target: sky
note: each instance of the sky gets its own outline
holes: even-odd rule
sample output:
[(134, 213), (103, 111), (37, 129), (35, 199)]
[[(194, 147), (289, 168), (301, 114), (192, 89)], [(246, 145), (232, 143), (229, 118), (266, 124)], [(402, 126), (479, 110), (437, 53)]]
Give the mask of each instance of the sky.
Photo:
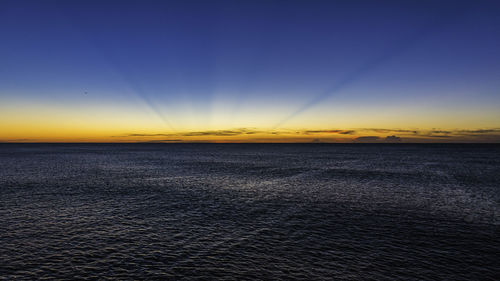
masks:
[(500, 1), (356, 1), (272, 1), (191, 1), (48, 1), (0, 0), (0, 142), (500, 142)]

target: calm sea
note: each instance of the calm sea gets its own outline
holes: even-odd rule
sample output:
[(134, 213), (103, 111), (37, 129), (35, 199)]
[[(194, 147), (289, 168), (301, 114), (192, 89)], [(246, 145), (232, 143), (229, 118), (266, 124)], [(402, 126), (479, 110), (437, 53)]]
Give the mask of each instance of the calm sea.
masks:
[(224, 144), (143, 144), (124, 145), (98, 144), (80, 145), (0, 144), (0, 279), (109, 279), (236, 280), (259, 279), (361, 280), (499, 280), (500, 268), (500, 145), (426, 145)]

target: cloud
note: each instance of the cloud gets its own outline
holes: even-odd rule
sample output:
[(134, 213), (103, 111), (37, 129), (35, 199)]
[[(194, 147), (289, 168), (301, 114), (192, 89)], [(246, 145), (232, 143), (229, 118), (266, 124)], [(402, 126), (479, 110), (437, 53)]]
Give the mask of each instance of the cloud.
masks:
[[(149, 137), (166, 136), (170, 136), (173, 134), (127, 134), (129, 135), (124, 135), (127, 137)], [(112, 136), (115, 137), (120, 137), (120, 136)], [(121, 138), (122, 137), (123, 137), (122, 135)]]
[(467, 130), (458, 130), (457, 133), (464, 134), (485, 134), (500, 133), (500, 129), (498, 128), (494, 128), (496, 129), (485, 129)]
[(161, 139), (159, 140), (154, 140), (144, 141), (144, 143), (156, 143), (173, 142), (181, 142), (184, 140), (180, 139)]
[(376, 142), (380, 140), (381, 139), (377, 136), (360, 136), (362, 137), (358, 137), (353, 140), (356, 142), (368, 142), (368, 143), (372, 142)]
[(353, 130), (340, 130), (335, 129), (331, 130), (307, 130), (302, 132), (305, 134), (339, 134), (350, 135), (355, 133), (355, 131)]
[(431, 134), (449, 134), (453, 133), (452, 131), (438, 130), (432, 130), (428, 132)]
[(386, 142), (390, 142), (394, 143), (397, 142), (401, 142), (402, 140), (401, 138), (394, 135), (390, 136), (387, 136), (385, 139)]
[(206, 136), (230, 136), (245, 135), (249, 135), (261, 133), (265, 132), (246, 128), (238, 128), (240, 129), (224, 130), (218, 130), (196, 131), (187, 132), (171, 133), (156, 133), (152, 134), (132, 133), (120, 136), (111, 136), (114, 137), (183, 137)]
[(350, 135), (356, 133), (356, 131), (352, 130), (349, 130), (341, 132), (338, 134), (346, 134)]
[(37, 140), (35, 139), (29, 139), (25, 138), (22, 138), (18, 139), (10, 139), (4, 140), (6, 139), (0, 140), (0, 143), (11, 143), (22, 142), (20, 143), (25, 142), (34, 142)]
[[(119, 136), (112, 136), (116, 138), (129, 138), (134, 141), (173, 142), (189, 142), (198, 141), (202, 137), (213, 138), (213, 141), (249, 141), (254, 142), (264, 138), (270, 141), (274, 141), (281, 137), (281, 140), (285, 142), (297, 142), (310, 141), (316, 138), (323, 142), (339, 142), (352, 140), (355, 142), (401, 142), (403, 137), (406, 142), (434, 141), (459, 142), (500, 142), (500, 128), (466, 129), (444, 130), (436, 128), (426, 130), (420, 129), (363, 128), (343, 129), (291, 130), (258, 130), (254, 128), (235, 128), (235, 129), (195, 131), (176, 132), (166, 133), (131, 133)], [(335, 136), (339, 137), (336, 139), (327, 139)], [(312, 138), (300, 138), (306, 136), (312, 136)], [(207, 139), (201, 142), (209, 142)]]
[(405, 129), (398, 129), (376, 128), (364, 128), (360, 129), (357, 129), (358, 131), (373, 132), (384, 134), (401, 134), (406, 135), (408, 134), (422, 137), (441, 138), (445, 138), (463, 136), (475, 136), (479, 137), (485, 135), (490, 135), (500, 133), (500, 128), (486, 129), (479, 129), (445, 130), (437, 129), (427, 130)]
[(364, 128), (363, 131), (371, 131), (379, 133), (404, 133), (415, 134), (419, 134), (419, 132), (418, 130), (400, 129), (393, 129), (375, 128)]
[(422, 135), (426, 137), (437, 138), (452, 138), (452, 136), (448, 135), (435, 135), (429, 134), (431, 135)]
[[(178, 135), (183, 136), (235, 136), (244, 134), (248, 134), (249, 130), (248, 132), (246, 129), (242, 129), (238, 130), (223, 130), (205, 131), (191, 132), (178, 134)], [(249, 132), (251, 133), (255, 133), (256, 132)]]

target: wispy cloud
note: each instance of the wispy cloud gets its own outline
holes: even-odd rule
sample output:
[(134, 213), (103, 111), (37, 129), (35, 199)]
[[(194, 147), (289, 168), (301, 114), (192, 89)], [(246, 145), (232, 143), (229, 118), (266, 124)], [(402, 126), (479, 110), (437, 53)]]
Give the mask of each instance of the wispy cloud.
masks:
[(259, 132), (257, 131), (253, 131), (246, 129), (237, 129), (235, 130), (222, 130), (204, 131), (190, 132), (186, 133), (182, 133), (179, 135), (186, 136), (234, 136), (250, 134), (255, 134)]
[[(124, 136), (127, 137), (153, 137), (166, 136), (170, 136), (175, 134), (128, 134)], [(115, 137), (124, 137), (122, 136), (112, 136)]]
[(18, 139), (6, 139), (0, 140), (0, 143), (7, 143), (24, 142), (32, 142), (37, 140), (35, 139), (20, 138)]
[(338, 134), (351, 135), (355, 133), (357, 131), (351, 130), (338, 130), (334, 129), (336, 130), (307, 130), (302, 132), (305, 134)]
[(402, 129), (395, 129), (377, 128), (364, 128), (359, 130), (366, 131), (371, 131), (379, 133), (403, 133), (414, 134), (418, 134), (419, 132), (418, 130)]
[(114, 137), (187, 137), (210, 136), (227, 136), (231, 137), (232, 136), (253, 135), (260, 134), (283, 135), (303, 135), (326, 134), (352, 135), (357, 132), (353, 130), (328, 129), (320, 130), (290, 130), (270, 131), (258, 130), (251, 128), (237, 128), (239, 129), (217, 130), (197, 131), (193, 131), (173, 133), (132, 133), (123, 135), (111, 136)]
[(161, 139), (157, 140), (152, 140), (144, 141), (142, 142), (149, 143), (156, 143), (173, 142), (183, 142), (183, 140), (181, 139)]
[(451, 138), (454, 136), (446, 135), (434, 135), (431, 134), (427, 135), (420, 135), (423, 136), (431, 138)]
[(401, 142), (402, 140), (401, 138), (394, 135), (390, 136), (388, 136), (385, 138), (385, 142), (390, 142), (394, 143), (397, 142)]
[(429, 133), (434, 134), (452, 134), (453, 132), (454, 131), (438, 130), (433, 130), (429, 131)]
[(500, 133), (500, 128), (496, 128), (492, 129), (486, 129), (468, 130), (458, 130), (457, 133), (469, 135), (470, 134), (476, 135), (481, 134), (487, 134)]
[[(235, 128), (237, 129), (191, 131), (168, 133), (131, 133), (112, 137), (130, 140), (158, 142), (189, 142), (200, 141), (204, 142), (221, 141), (241, 141), (245, 140), (250, 141), (266, 140), (301, 141), (299, 142), (318, 140), (328, 142), (347, 142), (351, 141), (360, 142), (404, 142), (441, 140), (452, 141), (473, 141), (500, 142), (500, 128), (468, 129), (445, 130), (439, 129), (365, 128), (341, 129), (294, 130), (288, 129), (266, 131), (253, 128)], [(200, 140), (199, 137), (207, 137), (213, 140)]]
[(380, 140), (380, 137), (376, 136), (360, 136), (362, 137), (358, 137), (353, 140), (356, 142), (376, 142)]
[(173, 133), (152, 133), (154, 134), (146, 133), (132, 133), (124, 135), (118, 136), (111, 136), (114, 137), (186, 137), (209, 136), (231, 136), (248, 135), (252, 135), (262, 133), (270, 133), (264, 131), (256, 130), (249, 128), (237, 128), (239, 129), (225, 130), (217, 130), (197, 131), (193, 131)]

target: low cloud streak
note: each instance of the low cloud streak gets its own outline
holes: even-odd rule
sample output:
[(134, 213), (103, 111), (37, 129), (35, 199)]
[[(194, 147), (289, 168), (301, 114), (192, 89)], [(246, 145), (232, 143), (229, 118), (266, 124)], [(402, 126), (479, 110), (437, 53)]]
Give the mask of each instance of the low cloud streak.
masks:
[(458, 141), (459, 142), (500, 142), (500, 128), (441, 130), (443, 129), (433, 129), (427, 130), (423, 129), (377, 128), (329, 129), (306, 130), (302, 129), (294, 130), (289, 129), (277, 130), (260, 130), (253, 128), (236, 128), (236, 129), (188, 131), (183, 132), (161, 133), (131, 133), (118, 136), (112, 136), (113, 138), (132, 139), (155, 142), (187, 142), (200, 141), (198, 137), (207, 137), (211, 139), (205, 141), (255, 141), (263, 139), (277, 140), (279, 139), (291, 142), (307, 140), (309, 135), (309, 141), (332, 139), (329, 142), (400, 142), (437, 141), (442, 140), (448, 142)]

